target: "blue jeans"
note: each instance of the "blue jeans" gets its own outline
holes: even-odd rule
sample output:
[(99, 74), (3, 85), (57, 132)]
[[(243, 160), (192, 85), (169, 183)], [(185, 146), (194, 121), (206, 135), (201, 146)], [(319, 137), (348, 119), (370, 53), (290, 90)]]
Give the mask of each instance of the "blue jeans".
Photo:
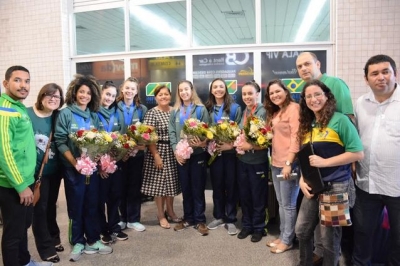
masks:
[(272, 173), (272, 177), (276, 195), (279, 206), (280, 226), (280, 234), (279, 238), (283, 243), (287, 245), (291, 245), (295, 235), (294, 231), (297, 215), (296, 207), (297, 199), (299, 191), (298, 181), (296, 180), (281, 181), (277, 179), (277, 175), (281, 174), (282, 168), (271, 166)]
[[(305, 196), (302, 201), (296, 224), (295, 229), (296, 234), (299, 240), (300, 264), (304, 266), (312, 265), (313, 255), (313, 233), (316, 226), (319, 222), (319, 203), (318, 198), (307, 199)], [(323, 265), (328, 266), (337, 265), (340, 257), (340, 247), (342, 228), (340, 227), (329, 227), (321, 226), (321, 238), (324, 249), (323, 256)], [(332, 186), (325, 193), (339, 193), (348, 192), (349, 186), (349, 181), (342, 182), (338, 182), (332, 183)]]
[(242, 227), (253, 232), (261, 232), (265, 230), (266, 222), (265, 223), (268, 192), (268, 175), (269, 165), (268, 161), (261, 164), (251, 164), (245, 163), (239, 160), (238, 163), (238, 180), (239, 196), (242, 213)]
[(235, 223), (237, 220), (237, 205), (238, 203), (237, 186), (236, 170), (237, 160), (236, 153), (222, 153), (222, 155), (218, 156), (215, 160), (210, 166), (210, 174), (213, 192), (213, 200), (214, 206), (213, 211), (213, 215), (215, 219), (223, 219), (227, 223)]
[(373, 233), (378, 224), (381, 220), (381, 214), (384, 206), (386, 206), (389, 218), (390, 228), (389, 236), (390, 242), (389, 248), (390, 246), (389, 254), (386, 265), (400, 265), (400, 221), (400, 197), (393, 197), (377, 194), (370, 194), (356, 187), (356, 201), (353, 208), (354, 220), (354, 242), (353, 261), (354, 265), (371, 265), (371, 256), (373, 253)]
[(206, 171), (206, 154), (207, 153), (203, 152), (199, 154), (192, 154), (190, 159), (186, 160), (185, 164), (181, 165), (177, 165), (178, 172), (178, 176), (181, 184), (183, 200), (184, 220), (191, 224), (206, 223), (205, 211), (206, 207), (205, 201), (205, 197)]

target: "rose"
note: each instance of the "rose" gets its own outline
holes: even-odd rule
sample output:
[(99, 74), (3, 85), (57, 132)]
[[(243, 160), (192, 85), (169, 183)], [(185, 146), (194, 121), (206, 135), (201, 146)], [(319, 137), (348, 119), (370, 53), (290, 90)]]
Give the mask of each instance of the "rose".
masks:
[(267, 130), (265, 128), (261, 128), (260, 131), (263, 135), (267, 133)]
[(91, 131), (87, 133), (86, 136), (87, 138), (91, 140), (95, 138), (96, 137), (96, 133), (92, 131)]
[(143, 139), (147, 141), (150, 140), (150, 134), (148, 133), (143, 133), (142, 138), (143, 136)]
[(196, 126), (196, 122), (194, 121), (190, 121), (189, 123), (190, 127), (195, 127)]
[(128, 143), (124, 143), (123, 146), (125, 149), (129, 149), (130, 147)]
[(227, 129), (227, 125), (224, 123), (220, 125), (220, 127), (222, 130), (226, 130)]
[(208, 125), (203, 123), (202, 126), (202, 127), (207, 129), (208, 127)]
[(131, 125), (130, 128), (131, 131), (135, 131), (136, 130), (136, 126), (135, 125)]
[(78, 130), (76, 133), (78, 137), (82, 137), (85, 130)]
[(214, 136), (212, 132), (208, 131), (207, 130), (206, 137), (211, 140), (211, 138), (212, 140)]

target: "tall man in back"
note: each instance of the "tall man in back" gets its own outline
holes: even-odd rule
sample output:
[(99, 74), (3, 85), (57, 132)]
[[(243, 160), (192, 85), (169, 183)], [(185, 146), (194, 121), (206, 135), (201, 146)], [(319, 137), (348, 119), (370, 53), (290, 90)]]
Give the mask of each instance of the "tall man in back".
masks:
[(356, 200), (354, 207), (354, 244), (353, 263), (357, 266), (371, 265), (371, 256), (373, 249), (374, 232), (380, 221), (384, 206), (386, 206), (389, 218), (390, 232), (389, 254), (385, 265), (400, 265), (400, 146), (400, 86), (396, 82), (397, 72), (396, 65), (393, 59), (386, 55), (376, 55), (369, 59), (364, 67), (365, 80), (371, 91), (357, 99), (355, 111), (357, 127), (364, 147), (364, 159), (357, 163)]
[[(330, 76), (326, 74), (322, 74), (320, 68), (321, 64), (316, 55), (311, 52), (303, 52), (297, 56), (296, 67), (300, 78), (306, 82), (315, 79), (319, 80), (329, 87), (336, 100), (336, 111), (345, 114), (354, 122), (354, 114), (351, 96), (349, 88), (345, 82), (339, 78)], [(313, 262), (314, 266), (321, 265), (323, 258), (323, 249), (320, 230), (320, 225), (318, 225), (314, 232), (314, 247), (315, 245)], [(349, 244), (351, 246), (353, 231), (352, 233), (352, 228), (344, 228), (343, 233), (343, 237)], [(351, 189), (354, 195), (354, 183), (350, 182)]]
[(32, 217), (32, 211), (33, 193), (31, 188), (34, 182), (34, 174), (36, 163), (36, 149), (31, 121), (27, 113), (25, 106), (22, 102), (28, 95), (30, 90), (30, 75), (28, 70), (21, 66), (13, 66), (6, 71), (5, 78), (3, 82), (4, 90), (0, 97), (0, 206), (3, 217), (3, 230), (1, 246), (3, 261), (4, 266), (31, 265), (29, 266), (46, 265), (52, 265), (52, 263), (44, 262), (39, 263), (32, 260), (27, 247), (27, 230), (31, 223)]

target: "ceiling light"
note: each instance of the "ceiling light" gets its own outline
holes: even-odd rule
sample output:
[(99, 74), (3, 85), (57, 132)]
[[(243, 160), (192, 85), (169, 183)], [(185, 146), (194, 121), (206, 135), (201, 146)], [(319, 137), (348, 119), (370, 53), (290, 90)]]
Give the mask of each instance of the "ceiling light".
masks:
[(307, 10), (305, 14), (302, 22), (298, 30), (295, 40), (295, 42), (303, 42), (309, 32), (310, 29), (312, 25), (316, 19), (320, 14), (320, 12), (326, 1), (327, 0), (311, 0), (308, 6)]
[(239, 10), (241, 11), (221, 11), (221, 13), (223, 13), (227, 19), (230, 18), (241, 18), (245, 17), (245, 11), (243, 10)]

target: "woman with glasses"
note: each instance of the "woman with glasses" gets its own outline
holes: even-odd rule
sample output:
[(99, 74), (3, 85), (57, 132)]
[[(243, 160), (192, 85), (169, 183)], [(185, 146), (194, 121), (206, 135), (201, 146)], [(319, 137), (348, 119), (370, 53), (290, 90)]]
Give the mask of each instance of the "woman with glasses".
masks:
[(61, 179), (59, 161), (58, 163), (59, 154), (54, 142), (54, 138), (51, 139), (50, 149), (48, 153), (48, 157), (44, 158), (51, 133), (54, 134), (54, 123), (59, 109), (64, 103), (63, 93), (61, 87), (54, 83), (49, 83), (42, 87), (38, 95), (36, 103), (31, 107), (26, 109), (32, 122), (36, 145), (37, 155), (37, 159), (35, 173), (35, 178), (37, 181), (41, 166), (44, 160), (44, 167), (41, 175), (40, 198), (34, 207), (32, 224), (32, 228), (35, 240), (37, 250), (42, 260), (56, 263), (60, 261), (57, 251), (63, 251), (60, 238), (60, 231), (57, 224), (56, 217), (56, 203), (58, 196)]
[[(105, 244), (113, 243), (115, 240), (119, 240), (123, 241), (128, 239), (128, 235), (123, 232), (118, 224), (120, 222), (118, 209), (121, 201), (122, 181), (122, 171), (120, 168), (121, 162), (117, 163), (118, 168), (114, 173), (109, 174), (99, 170), (100, 180), (100, 223), (102, 236), (101, 241)], [(101, 89), (101, 97), (100, 108), (97, 114), (99, 118), (99, 130), (103, 130), (109, 132), (121, 131), (122, 125), (118, 111), (117, 105), (115, 100), (118, 93), (118, 89), (112, 81), (106, 81)]]
[[(128, 228), (141, 232), (146, 230), (144, 225), (140, 223), (141, 213), (141, 188), (143, 180), (143, 173), (142, 175), (145, 145), (137, 146), (138, 151), (134, 156), (130, 156), (127, 160), (122, 163), (123, 178), (123, 188), (121, 196), (120, 211), (120, 222), (119, 224), (122, 230)], [(139, 95), (139, 80), (132, 77), (128, 77), (121, 86), (119, 95), (117, 98), (118, 113), (122, 120), (122, 125), (121, 133), (126, 133), (128, 126), (138, 122), (142, 122), (147, 111), (147, 107), (142, 104), (141, 103)]]
[[(351, 163), (363, 158), (363, 147), (355, 127), (347, 116), (335, 111), (336, 107), (336, 101), (331, 91), (325, 84), (318, 80), (313, 80), (306, 83), (301, 94), (300, 105), (300, 125), (298, 133), (299, 142), (303, 145), (310, 142), (314, 149), (314, 155), (309, 156), (310, 165), (319, 168), (324, 183), (326, 188), (323, 193), (332, 194), (348, 192), (349, 188), (349, 181), (351, 178)], [(300, 208), (295, 228), (296, 234), (299, 240), (300, 258), (300, 265), (312, 265), (313, 261), (313, 233), (316, 226), (319, 222), (319, 202), (317, 194), (311, 194), (312, 187), (307, 184), (301, 175), (299, 183), (300, 188), (304, 195)], [(324, 248), (323, 265), (337, 265), (340, 255), (341, 227), (331, 227), (321, 226), (322, 243)]]
[[(292, 248), (294, 236), (294, 229), (297, 216), (296, 206), (299, 189), (297, 178), (290, 178), (293, 171), (293, 162), (299, 149), (299, 144), (297, 136), (299, 125), (299, 106), (292, 98), (290, 92), (284, 84), (279, 80), (273, 80), (268, 83), (265, 96), (264, 105), (267, 111), (267, 123), (271, 126), (273, 133), (272, 145), (271, 172), (277, 200), (279, 205), (280, 234), (278, 238), (273, 241), (267, 242), (267, 246), (271, 247), (271, 253), (281, 253)], [(282, 175), (282, 179), (278, 179), (278, 175)]]

